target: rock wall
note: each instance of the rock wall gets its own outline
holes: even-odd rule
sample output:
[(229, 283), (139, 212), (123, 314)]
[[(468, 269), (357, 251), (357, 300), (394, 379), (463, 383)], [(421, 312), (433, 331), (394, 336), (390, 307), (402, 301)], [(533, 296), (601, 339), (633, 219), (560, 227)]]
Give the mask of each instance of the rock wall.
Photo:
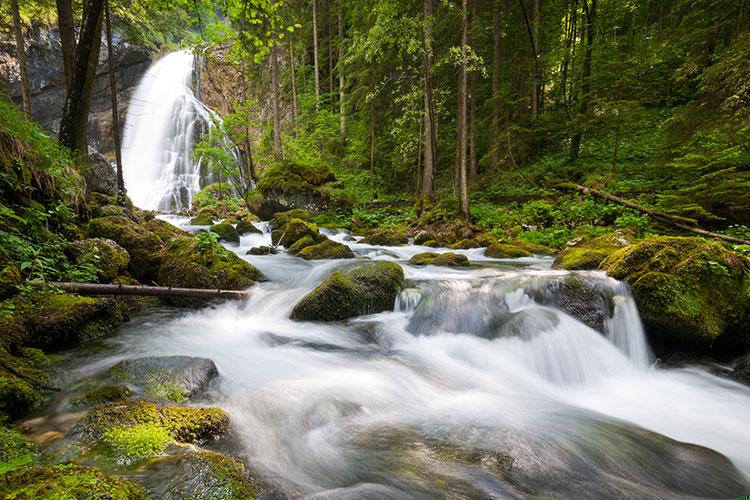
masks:
[[(26, 49), (31, 87), (33, 119), (52, 133), (56, 135), (65, 98), (64, 76), (59, 32), (57, 28), (37, 27), (26, 32)], [(89, 141), (91, 147), (103, 153), (112, 152), (114, 148), (111, 131), (112, 123), (106, 43), (103, 39), (98, 71), (92, 94), (91, 112), (89, 122)], [(115, 32), (113, 45), (117, 68), (118, 102), (123, 120), (127, 104), (141, 77), (151, 63), (149, 52), (124, 40)], [(21, 86), (15, 46), (12, 37), (0, 34), (0, 88), (21, 105)]]

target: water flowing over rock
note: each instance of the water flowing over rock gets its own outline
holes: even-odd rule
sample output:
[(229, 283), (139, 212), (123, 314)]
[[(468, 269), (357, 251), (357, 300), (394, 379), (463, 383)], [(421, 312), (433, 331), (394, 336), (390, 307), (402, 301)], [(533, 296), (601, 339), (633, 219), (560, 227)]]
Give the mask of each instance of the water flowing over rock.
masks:
[(125, 360), (117, 364), (108, 370), (109, 375), (114, 379), (121, 382), (126, 382), (143, 387), (148, 396), (164, 400), (179, 402), (191, 397), (206, 389), (210, 381), (219, 375), (215, 363), (209, 359), (184, 356), (166, 356), (164, 357), (149, 357)]

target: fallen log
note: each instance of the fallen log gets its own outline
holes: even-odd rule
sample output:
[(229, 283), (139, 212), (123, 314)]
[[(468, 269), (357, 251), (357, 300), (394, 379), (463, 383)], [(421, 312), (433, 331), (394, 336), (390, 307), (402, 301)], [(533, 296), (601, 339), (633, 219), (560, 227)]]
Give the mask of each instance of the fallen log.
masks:
[(206, 299), (227, 299), (242, 300), (250, 297), (250, 292), (242, 290), (224, 290), (218, 289), (214, 290), (190, 288), (182, 288), (136, 285), (106, 284), (63, 282), (45, 282), (37, 281), (32, 284), (39, 286), (49, 285), (59, 288), (67, 292), (85, 295), (117, 295), (171, 297), (186, 297)]
[(625, 199), (588, 187), (579, 184), (571, 183), (560, 183), (556, 187), (569, 190), (574, 190), (601, 200), (618, 204), (625, 206), (645, 214), (657, 221), (703, 236), (722, 240), (733, 243), (739, 244), (750, 245), (750, 240), (748, 240), (705, 230), (697, 226), (697, 220), (656, 211), (647, 208)]

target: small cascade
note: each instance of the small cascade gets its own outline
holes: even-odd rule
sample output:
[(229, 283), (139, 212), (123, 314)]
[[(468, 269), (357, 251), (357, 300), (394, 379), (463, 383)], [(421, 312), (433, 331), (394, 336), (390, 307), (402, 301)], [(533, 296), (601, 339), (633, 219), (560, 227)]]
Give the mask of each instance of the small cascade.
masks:
[(193, 197), (207, 180), (208, 168), (201, 159), (193, 157), (194, 140), (214, 125), (215, 114), (197, 99), (191, 88), (193, 81), (194, 56), (187, 49), (166, 55), (151, 66), (143, 77), (129, 103), (124, 129), (122, 151), (125, 182), (128, 193), (136, 206), (145, 209), (171, 212), (190, 207)]

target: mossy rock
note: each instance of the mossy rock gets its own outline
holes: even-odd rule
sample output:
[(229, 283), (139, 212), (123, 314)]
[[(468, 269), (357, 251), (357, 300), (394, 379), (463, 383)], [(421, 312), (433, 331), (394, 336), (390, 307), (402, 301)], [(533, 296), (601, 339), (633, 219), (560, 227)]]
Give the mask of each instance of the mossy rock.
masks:
[(128, 428), (138, 425), (152, 425), (164, 428), (175, 441), (188, 443), (205, 441), (223, 436), (228, 431), (229, 417), (222, 409), (207, 407), (183, 407), (143, 401), (124, 401), (97, 407), (84, 416), (71, 430), (71, 436), (89, 441), (96, 441), (107, 432), (115, 428)]
[(256, 256), (277, 254), (277, 253), (274, 247), (268, 246), (259, 246), (257, 247), (253, 247), (249, 249), (246, 253), (248, 255), (256, 255)]
[(17, 293), (17, 286), (22, 283), (19, 267), (12, 261), (0, 262), (0, 299), (4, 299), (12, 296)]
[(0, 474), (5, 474), (20, 467), (27, 465), (33, 461), (36, 451), (36, 447), (30, 442), (25, 439), (16, 429), (4, 426), (0, 426)]
[(442, 243), (436, 240), (428, 240), (421, 245), (432, 248), (440, 248), (444, 246)]
[(210, 228), (211, 231), (219, 235), (220, 240), (223, 241), (236, 244), (239, 244), (240, 240), (240, 236), (236, 229), (228, 222), (223, 222), (218, 224), (212, 225)]
[(144, 423), (126, 427), (115, 427), (105, 432), (100, 439), (101, 448), (105, 450), (121, 465), (128, 465), (151, 458), (164, 452), (168, 445), (174, 442), (166, 428), (158, 425)]
[(473, 239), (464, 239), (449, 245), (448, 248), (455, 249), (468, 249), (479, 248), (482, 246)]
[(218, 376), (218, 370), (214, 362), (210, 359), (185, 356), (153, 356), (124, 360), (119, 362), (108, 370), (109, 376), (114, 380), (128, 383), (142, 387), (149, 398), (177, 402), (181, 402), (205, 390), (212, 379)]
[(239, 221), (235, 228), (239, 235), (254, 234), (263, 234), (262, 231), (249, 221)]
[(39, 467), (22, 469), (7, 475), (0, 483), (0, 497), (7, 499), (32, 499), (37, 498), (60, 499), (126, 500), (144, 500), (148, 498), (142, 489), (134, 483), (107, 475), (98, 469), (71, 464), (48, 467)]
[(306, 246), (298, 252), (298, 256), (304, 259), (309, 260), (338, 259), (347, 259), (354, 258), (355, 256), (351, 249), (345, 244), (333, 241), (329, 239), (326, 239), (322, 242), (317, 244)]
[(86, 232), (87, 236), (114, 240), (117, 244), (126, 249), (130, 257), (130, 272), (137, 279), (144, 282), (151, 282), (157, 274), (160, 263), (158, 255), (163, 246), (163, 240), (156, 234), (129, 218), (121, 216), (107, 216), (93, 219), (89, 221)]
[(31, 303), (24, 306), (24, 323), (28, 332), (27, 342), (29, 346), (45, 349), (70, 347), (94, 339), (109, 335), (125, 318), (123, 311), (117, 300), (110, 297), (84, 297), (67, 293), (59, 294), (37, 293), (33, 298)]
[(177, 500), (185, 498), (196, 499), (255, 499), (255, 488), (247, 470), (241, 462), (222, 454), (206, 451), (197, 452), (173, 457), (166, 457), (149, 464), (145, 481), (146, 488), (151, 497), (166, 500)]
[(157, 277), (157, 282), (163, 286), (195, 288), (240, 290), (250, 287), (254, 282), (266, 280), (263, 274), (250, 264), (219, 245), (202, 246), (193, 238), (180, 238), (172, 241), (158, 256), (162, 261)]
[(505, 259), (509, 259), (527, 257), (531, 257), (532, 253), (525, 249), (513, 244), (496, 243), (486, 248), (484, 252), (484, 255), (491, 258)]
[(429, 231), (419, 231), (414, 237), (414, 244), (419, 245), (423, 245), (427, 242), (432, 240), (436, 240), (437, 238), (435, 234)]
[(470, 265), (468, 257), (464, 255), (451, 252), (441, 253), (424, 252), (413, 256), (408, 263), (415, 265), (431, 265), (449, 267), (465, 267)]
[(652, 237), (640, 243), (620, 249), (605, 259), (599, 266), (612, 277), (629, 282), (640, 313), (656, 351), (688, 350), (703, 353), (733, 351), (750, 346), (750, 265), (747, 258), (732, 251), (719, 243), (698, 238), (678, 237)]
[(108, 385), (106, 386), (91, 390), (71, 400), (71, 405), (76, 407), (81, 406), (93, 406), (126, 400), (132, 396), (133, 392), (125, 385)]
[(298, 240), (294, 243), (287, 249), (287, 253), (291, 255), (296, 255), (305, 248), (316, 244), (314, 239), (311, 236), (307, 235)]
[(192, 218), (189, 222), (190, 225), (199, 226), (209, 226), (213, 225), (213, 220), (211, 216), (207, 215), (199, 215)]
[(627, 246), (631, 244), (631, 238), (627, 235), (623, 233), (612, 233), (588, 240), (585, 240), (569, 246), (562, 250), (556, 257), (552, 267), (557, 268), (571, 270), (590, 270), (597, 269), (602, 262), (610, 255), (619, 249)]
[(100, 282), (110, 282), (127, 270), (130, 261), (130, 257), (127, 251), (111, 239), (97, 238), (89, 238), (91, 239), (80, 240), (72, 242), (67, 251), (73, 261), (80, 264), (85, 263), (92, 263), (98, 268), (97, 275)]
[(476, 243), (481, 247), (489, 247), (495, 244), (499, 243), (498, 239), (490, 233), (480, 233), (473, 238)]
[(272, 242), (275, 246), (279, 244), (289, 248), (296, 242), (306, 236), (311, 237), (316, 243), (321, 242), (324, 236), (320, 235), (317, 225), (311, 222), (304, 221), (301, 219), (292, 218), (286, 225), (272, 231)]
[(279, 212), (275, 214), (270, 224), (272, 230), (280, 229), (287, 225), (292, 219), (297, 219), (309, 222), (313, 219), (313, 215), (308, 211), (301, 209), (294, 209), (283, 212)]
[(360, 242), (361, 243), (379, 246), (403, 246), (409, 243), (404, 229), (395, 227), (385, 227), (374, 230), (368, 233)]
[(309, 321), (332, 321), (343, 320), (365, 314), (371, 314), (393, 309), (396, 298), (401, 289), (404, 277), (403, 271), (399, 265), (391, 262), (378, 262), (368, 264), (343, 273), (335, 272), (301, 300), (293, 309), (292, 318), (296, 320)]
[(160, 237), (164, 243), (166, 243), (175, 238), (186, 237), (190, 237), (190, 233), (179, 228), (166, 221), (157, 218), (153, 218), (143, 223), (144, 227)]
[(49, 385), (49, 376), (42, 368), (34, 355), (25, 350), (19, 350), (16, 357), (4, 349), (0, 349), (0, 359), (2, 363), (0, 367), (0, 416), (5, 415), (11, 418), (17, 418), (27, 414), (41, 402), (43, 395), (39, 385)]

